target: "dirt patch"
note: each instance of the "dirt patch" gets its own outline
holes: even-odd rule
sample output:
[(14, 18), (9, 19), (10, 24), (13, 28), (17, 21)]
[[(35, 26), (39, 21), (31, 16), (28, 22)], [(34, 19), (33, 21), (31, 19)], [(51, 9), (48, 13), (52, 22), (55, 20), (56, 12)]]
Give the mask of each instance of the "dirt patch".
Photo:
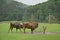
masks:
[[(45, 32), (45, 34), (59, 34), (56, 32)], [(43, 32), (35, 32), (32, 34), (43, 34)], [(31, 34), (31, 32), (27, 32), (24, 34)]]
[[(21, 32), (10, 32), (10, 33), (14, 34), (12, 33), (19, 34), (31, 34), (31, 32), (25, 32), (27, 33)], [(60, 32), (45, 32), (45, 34), (60, 34)], [(43, 32), (33, 32), (33, 34), (43, 34)], [(8, 32), (0, 32), (0, 34), (4, 34), (8, 33), (9, 34)]]

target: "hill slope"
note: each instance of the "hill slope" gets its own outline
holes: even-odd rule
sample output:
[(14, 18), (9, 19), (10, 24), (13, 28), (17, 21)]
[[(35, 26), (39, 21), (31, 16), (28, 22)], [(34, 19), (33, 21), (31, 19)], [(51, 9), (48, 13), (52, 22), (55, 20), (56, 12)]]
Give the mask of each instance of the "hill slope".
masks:
[[(2, 7), (2, 11), (0, 11), (0, 21), (5, 20), (22, 20), (22, 15), (23, 15), (25, 10), (28, 6), (26, 4), (20, 3), (16, 1), (12, 1), (10, 2), (7, 4), (8, 3), (4, 4), (6, 3), (1, 4), (4, 5)], [(1, 7), (0, 6), (0, 8), (1, 8)]]
[[(56, 21), (60, 22), (60, 10), (59, 12), (60, 8), (60, 0), (49, 0), (46, 2), (37, 4), (37, 5), (30, 6), (26, 11), (27, 17), (28, 15), (30, 19), (32, 14), (34, 16), (36, 17), (31, 19), (34, 19), (32, 20), (36, 19), (38, 21), (42, 22), (46, 22), (47, 21), (46, 18), (50, 15), (54, 16), (52, 18), (56, 17), (55, 18), (54, 20), (56, 20), (53, 22), (58, 22)], [(26, 16), (25, 17), (26, 19)]]

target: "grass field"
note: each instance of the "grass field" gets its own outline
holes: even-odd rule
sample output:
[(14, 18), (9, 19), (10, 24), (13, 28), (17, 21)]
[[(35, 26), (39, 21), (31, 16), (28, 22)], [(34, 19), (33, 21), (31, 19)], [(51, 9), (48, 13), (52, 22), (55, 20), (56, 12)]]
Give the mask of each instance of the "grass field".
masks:
[[(13, 29), (13, 33), (9, 32), (11, 33), (8, 33), (9, 25), (9, 23), (5, 22), (7, 23), (4, 22), (2, 23), (0, 23), (0, 40), (60, 40), (60, 24), (51, 24), (43, 23), (39, 23), (39, 27), (34, 31), (41, 32), (42, 32), (42, 26), (46, 26), (47, 28), (46, 32), (53, 32), (57, 34), (27, 34), (29, 33), (25, 34), (24, 33), (19, 31), (18, 30), (17, 34), (15, 29)], [(26, 32), (30, 32), (29, 28), (28, 30), (27, 28)], [(23, 30), (22, 29), (22, 31), (23, 31)]]

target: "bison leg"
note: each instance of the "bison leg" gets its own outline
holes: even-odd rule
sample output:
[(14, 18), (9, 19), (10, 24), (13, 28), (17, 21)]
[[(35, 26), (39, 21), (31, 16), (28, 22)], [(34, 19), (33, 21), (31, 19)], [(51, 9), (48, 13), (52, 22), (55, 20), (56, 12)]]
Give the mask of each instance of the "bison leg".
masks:
[(25, 30), (24, 28), (24, 33), (26, 33)]
[(33, 29), (31, 29), (31, 33), (33, 33)]
[(13, 28), (9, 28), (8, 33), (10, 32), (11, 29), (11, 33)]
[(11, 30), (12, 33), (13, 28), (10, 28)]
[(11, 29), (12, 30), (11, 26), (8, 31), (9, 33)]
[(9, 33), (11, 28), (9, 28), (8, 33)]
[(20, 32), (22, 32), (20, 27), (20, 30), (19, 28)]
[(24, 33), (26, 33), (25, 30), (25, 26), (24, 29)]
[(16, 27), (16, 31), (17, 33), (17, 29)]

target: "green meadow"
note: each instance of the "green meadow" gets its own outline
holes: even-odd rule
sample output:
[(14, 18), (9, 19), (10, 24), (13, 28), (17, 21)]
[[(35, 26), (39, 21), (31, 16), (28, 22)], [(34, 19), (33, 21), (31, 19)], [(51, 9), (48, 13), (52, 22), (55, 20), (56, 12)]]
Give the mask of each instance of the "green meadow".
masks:
[[(36, 28), (36, 31), (35, 29), (33, 34), (30, 33), (30, 29), (26, 29), (26, 32), (28, 33), (24, 34), (23, 32), (23, 28), (22, 30), (21, 28), (22, 32), (19, 31), (19, 29), (17, 33), (15, 29), (13, 29), (13, 32), (8, 33), (9, 25), (9, 23), (7, 22), (2, 22), (4, 23), (0, 23), (0, 40), (60, 40), (60, 24), (53, 24), (43, 23), (39, 23), (38, 28)], [(46, 28), (46, 34), (41, 34), (43, 33), (38, 34), (34, 32), (42, 32), (42, 27), (45, 26), (46, 26), (47, 30)], [(50, 32), (52, 34), (47, 34), (47, 32)]]

